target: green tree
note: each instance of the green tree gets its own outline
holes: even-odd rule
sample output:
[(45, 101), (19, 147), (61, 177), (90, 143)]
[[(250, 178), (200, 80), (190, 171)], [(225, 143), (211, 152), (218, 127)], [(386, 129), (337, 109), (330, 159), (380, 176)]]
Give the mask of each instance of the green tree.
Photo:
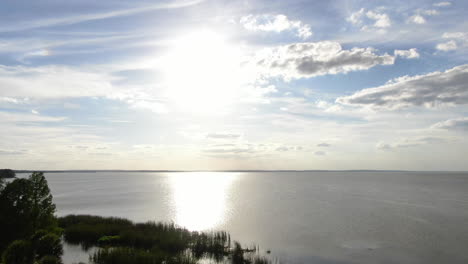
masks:
[(3, 262), (6, 264), (29, 264), (33, 263), (33, 254), (31, 244), (29, 241), (21, 240), (16, 240), (10, 244), (5, 251), (3, 255)]
[(53, 225), (55, 220), (54, 215), (56, 208), (52, 201), (53, 197), (48, 186), (47, 181), (44, 176), (42, 172), (33, 172), (29, 179), (31, 186), (31, 191), (30, 195), (31, 199), (31, 213), (32, 227), (34, 232), (40, 228), (44, 228), (49, 227)]
[(16, 175), (14, 171), (10, 169), (0, 169), (0, 178), (14, 178), (15, 176)]
[(4, 187), (0, 194), (0, 226), (2, 235), (0, 237), (0, 251), (15, 239), (28, 239), (39, 229), (43, 229), (50, 230), (56, 226), (54, 214), (55, 212), (55, 206), (52, 202), (52, 196), (43, 173), (34, 172), (28, 179), (16, 179)]
[(5, 183), (4, 179), (0, 177), (0, 192), (3, 190)]
[(0, 227), (2, 230), (0, 238), (0, 251), (8, 245), (14, 240), (28, 238), (32, 232), (30, 221), (30, 199), (28, 195), (31, 189), (29, 179), (17, 179), (6, 185), (0, 194), (0, 211), (2, 212), (0, 215)]
[(46, 256), (53, 256), (57, 258), (61, 258), (60, 257), (63, 253), (63, 249), (62, 245), (61, 240), (57, 235), (50, 233), (48, 233), (40, 238), (37, 243), (35, 247), (35, 251), (37, 258), (41, 259)]
[(38, 262), (38, 264), (62, 264), (61, 259), (55, 256), (49, 256), (49, 255), (41, 258)]

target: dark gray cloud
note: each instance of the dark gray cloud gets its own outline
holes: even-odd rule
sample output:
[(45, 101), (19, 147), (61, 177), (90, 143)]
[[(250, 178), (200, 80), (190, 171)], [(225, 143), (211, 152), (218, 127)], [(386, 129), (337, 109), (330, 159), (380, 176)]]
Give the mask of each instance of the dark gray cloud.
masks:
[(382, 86), (362, 90), (357, 92), (350, 96), (340, 97), (336, 101), (342, 104), (362, 106), (370, 106), (375, 108), (394, 109), (405, 107), (416, 106), (435, 107), (441, 105), (463, 105), (468, 104), (468, 64), (455, 67), (444, 72), (435, 72), (424, 75), (400, 77)]

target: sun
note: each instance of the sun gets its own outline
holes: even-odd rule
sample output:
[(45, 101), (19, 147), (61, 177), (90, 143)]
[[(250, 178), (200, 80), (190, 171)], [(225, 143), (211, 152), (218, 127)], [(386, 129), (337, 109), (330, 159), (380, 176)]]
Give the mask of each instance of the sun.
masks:
[(239, 48), (229, 43), (224, 35), (220, 33), (208, 30), (199, 30), (182, 36), (177, 38), (173, 41), (168, 53), (164, 56), (162, 65), (165, 91), (165, 95), (174, 106), (181, 110), (197, 113), (215, 113), (223, 110), (234, 102), (239, 86), (241, 86), (242, 80), (240, 72), (241, 58)]

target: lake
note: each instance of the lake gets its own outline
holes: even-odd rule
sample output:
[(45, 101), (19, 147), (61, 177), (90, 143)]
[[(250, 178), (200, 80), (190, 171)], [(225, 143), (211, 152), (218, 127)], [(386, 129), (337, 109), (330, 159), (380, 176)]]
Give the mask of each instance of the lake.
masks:
[[(240, 241), (245, 245), (259, 245), (262, 251), (271, 250), (271, 255), (284, 263), (348, 264), (353, 263), (468, 263), (468, 173), (440, 172), (331, 172), (176, 172), (164, 173), (122, 172), (72, 173), (47, 173), (46, 177), (54, 197), (58, 215), (77, 214), (89, 214), (124, 217), (136, 221), (172, 221), (191, 230), (228, 230), (234, 239)], [(66, 246), (66, 264), (86, 259), (78, 247)]]

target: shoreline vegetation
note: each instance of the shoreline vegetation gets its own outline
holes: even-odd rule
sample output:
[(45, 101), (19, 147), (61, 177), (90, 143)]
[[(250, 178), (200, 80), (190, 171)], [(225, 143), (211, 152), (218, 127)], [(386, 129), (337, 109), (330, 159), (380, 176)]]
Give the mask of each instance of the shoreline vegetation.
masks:
[(2, 231), (0, 238), (0, 264), (62, 264), (63, 242), (76, 245), (80, 245), (83, 249), (96, 248), (89, 258), (91, 264), (195, 264), (200, 262), (242, 264), (268, 264), (272, 262), (268, 257), (260, 253), (258, 247), (245, 248), (238, 242), (232, 241), (229, 233), (224, 231), (197, 232), (188, 230), (173, 223), (150, 222), (142, 223), (134, 223), (128, 219), (87, 215), (70, 215), (59, 218), (55, 217), (56, 208), (52, 201), (52, 196), (43, 172), (34, 172), (27, 178), (17, 178), (10, 182), (5, 182), (2, 175), (0, 179), (0, 227)]
[(92, 247), (97, 247), (96, 251), (90, 255), (91, 262), (97, 264), (156, 263), (179, 264), (196, 264), (199, 260), (208, 259), (219, 263), (246, 264), (265, 264), (272, 263), (265, 257), (260, 256), (257, 248), (243, 248), (239, 242), (231, 241), (230, 234), (224, 231), (200, 232), (190, 231), (171, 223), (152, 222), (140, 223), (134, 223), (126, 219), (121, 218), (86, 215), (69, 215), (58, 219), (59, 225), (63, 229), (64, 241), (74, 245), (80, 245), (85, 249)]
[(0, 169), (0, 178), (15, 178), (16, 174), (14, 170), (8, 169)]

